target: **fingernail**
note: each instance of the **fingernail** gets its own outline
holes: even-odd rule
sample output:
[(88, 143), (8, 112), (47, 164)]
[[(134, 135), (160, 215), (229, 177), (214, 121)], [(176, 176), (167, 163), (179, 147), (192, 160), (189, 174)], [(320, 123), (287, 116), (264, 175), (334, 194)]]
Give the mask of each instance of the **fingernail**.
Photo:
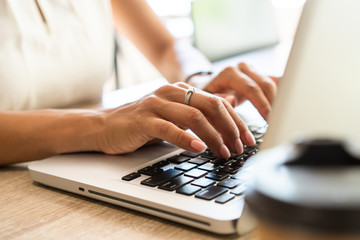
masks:
[(255, 139), (253, 135), (250, 131), (247, 131), (246, 134), (246, 140), (248, 141), (249, 145), (255, 145), (256, 143)]
[(206, 145), (202, 142), (198, 140), (192, 140), (190, 146), (195, 150), (198, 152), (202, 152), (206, 150)]
[(240, 139), (237, 139), (235, 142), (235, 149), (238, 154), (242, 154), (243, 152), (243, 145)]
[(226, 159), (230, 157), (231, 155), (229, 150), (223, 143), (220, 148), (220, 153), (222, 157)]

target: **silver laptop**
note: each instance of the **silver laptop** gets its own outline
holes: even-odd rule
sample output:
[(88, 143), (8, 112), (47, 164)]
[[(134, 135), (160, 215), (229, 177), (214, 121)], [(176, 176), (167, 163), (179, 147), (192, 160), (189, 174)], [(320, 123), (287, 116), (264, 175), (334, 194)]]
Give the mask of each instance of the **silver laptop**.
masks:
[[(239, 222), (238, 229), (248, 229), (245, 225), (249, 222), (242, 213), (244, 205), (244, 191), (247, 185), (247, 180), (256, 169), (252, 168), (252, 156), (258, 150), (248, 147), (246, 156), (234, 156), (229, 160), (218, 160), (208, 152), (195, 156), (171, 145), (164, 143), (157, 146), (145, 147), (131, 154), (112, 156), (92, 153), (86, 154), (73, 154), (57, 156), (33, 163), (29, 166), (30, 176), (36, 182), (59, 189), (107, 202), (220, 234), (230, 234), (236, 232), (236, 226)], [(359, 137), (360, 99), (358, 92), (360, 88), (360, 29), (356, 23), (360, 22), (360, 0), (309, 0), (305, 7), (284, 77), (281, 81), (279, 92), (269, 123), (269, 128), (260, 149), (264, 149), (288, 142), (297, 134), (312, 136), (324, 135), (340, 137)], [(260, 142), (264, 128), (254, 129)], [(360, 139), (354, 139), (359, 143)]]
[(216, 61), (243, 53), (249, 51), (274, 45), (278, 42), (278, 36), (276, 18), (271, 0), (196, 0), (192, 2), (192, 12), (191, 12), (194, 28), (194, 44), (211, 62)]

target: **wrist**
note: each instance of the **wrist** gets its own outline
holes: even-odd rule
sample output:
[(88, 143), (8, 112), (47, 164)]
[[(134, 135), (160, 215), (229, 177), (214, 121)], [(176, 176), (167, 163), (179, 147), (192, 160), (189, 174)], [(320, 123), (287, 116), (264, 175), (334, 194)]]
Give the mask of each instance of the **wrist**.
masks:
[(187, 79), (187, 81), (186, 83), (199, 89), (204, 89), (207, 84), (212, 80), (213, 76), (212, 72), (208, 71), (210, 72), (204, 72), (190, 75)]
[(102, 132), (104, 128), (104, 115), (101, 111), (79, 110), (71, 110), (63, 115), (60, 120), (63, 123), (59, 123), (59, 126), (62, 131), (61, 132), (54, 142), (54, 147), (57, 154), (74, 152), (93, 151), (101, 151), (98, 147), (97, 141)]
[(187, 83), (189, 83), (192, 79), (193, 78), (199, 76), (210, 76), (214, 73), (211, 71), (199, 71), (194, 73), (193, 73), (189, 75), (186, 77), (184, 82)]

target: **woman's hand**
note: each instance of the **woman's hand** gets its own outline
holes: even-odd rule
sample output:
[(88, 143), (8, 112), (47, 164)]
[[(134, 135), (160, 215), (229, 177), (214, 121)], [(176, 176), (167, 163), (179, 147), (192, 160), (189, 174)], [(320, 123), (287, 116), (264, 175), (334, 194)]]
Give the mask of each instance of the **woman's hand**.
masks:
[(264, 119), (266, 120), (271, 110), (271, 104), (273, 101), (277, 91), (277, 86), (276, 84), (277, 78), (273, 78), (262, 75), (258, 73), (246, 64), (241, 62), (237, 67), (227, 67), (204, 86), (203, 90), (220, 96), (226, 99), (234, 106), (242, 102), (247, 99), (255, 106)]
[[(251, 133), (248, 129), (246, 125), (234, 110), (228, 101), (220, 97), (198, 90), (192, 94), (188, 106), (184, 102), (184, 97), (190, 86), (183, 83), (171, 85), (165, 85), (154, 92), (135, 102), (110, 110), (103, 110), (105, 114), (104, 123), (105, 128), (97, 142), (99, 150), (109, 154), (119, 154), (133, 151), (150, 141), (157, 139), (163, 140), (178, 146), (186, 150), (194, 152), (200, 152), (206, 150), (206, 145), (218, 156), (225, 158), (230, 157), (230, 151), (240, 154), (243, 152), (243, 144), (254, 145), (255, 141)], [(191, 129), (200, 139), (185, 130), (187, 128)]]

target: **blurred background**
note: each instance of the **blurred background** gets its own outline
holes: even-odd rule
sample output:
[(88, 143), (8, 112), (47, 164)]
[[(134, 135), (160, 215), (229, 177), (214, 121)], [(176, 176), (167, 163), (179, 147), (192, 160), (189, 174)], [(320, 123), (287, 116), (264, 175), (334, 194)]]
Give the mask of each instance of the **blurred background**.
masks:
[[(199, 29), (206, 29), (206, 27), (200, 25), (196, 17), (200, 14), (201, 10), (195, 9), (197, 12), (194, 14), (194, 6), (199, 5), (198, 9), (202, 9), (203, 15), (207, 13), (213, 16), (217, 15), (218, 19), (214, 19), (218, 22), (221, 10), (225, 11), (225, 7), (216, 10), (215, 14), (206, 9), (206, 5), (210, 0), (147, 0), (148, 4), (151, 6), (155, 13), (159, 16), (173, 36), (182, 41), (186, 41), (196, 45), (195, 40), (195, 36)], [(117, 84), (110, 83), (105, 87), (105, 91), (113, 89), (117, 87), (125, 87), (162, 77), (159, 73), (126, 38), (122, 36), (118, 36), (119, 47), (118, 60), (118, 68), (119, 72)], [(279, 43), (292, 41), (301, 12), (305, 0), (267, 0), (271, 5), (276, 28), (275, 30), (265, 26), (263, 30), (259, 29), (257, 33), (266, 31), (266, 29), (275, 33)], [(211, 0), (213, 3), (217, 2), (223, 6), (228, 5), (227, 8), (231, 8), (231, 5), (241, 5), (243, 1), (254, 2), (254, 0)], [(253, 13), (250, 11), (257, 11), (256, 7), (253, 9), (246, 9), (233, 17), (239, 18), (245, 13), (250, 16)], [(222, 34), (214, 33), (209, 42), (214, 41), (213, 37), (223, 37)], [(230, 28), (236, 27), (234, 22), (231, 27), (228, 23), (226, 26)], [(244, 35), (249, 30), (243, 28)], [(215, 55), (211, 60), (217, 59)], [(226, 37), (223, 39), (226, 44)], [(264, 37), (260, 36), (258, 38), (262, 39)], [(199, 25), (195, 27), (194, 23)], [(231, 29), (226, 31), (230, 33)]]

